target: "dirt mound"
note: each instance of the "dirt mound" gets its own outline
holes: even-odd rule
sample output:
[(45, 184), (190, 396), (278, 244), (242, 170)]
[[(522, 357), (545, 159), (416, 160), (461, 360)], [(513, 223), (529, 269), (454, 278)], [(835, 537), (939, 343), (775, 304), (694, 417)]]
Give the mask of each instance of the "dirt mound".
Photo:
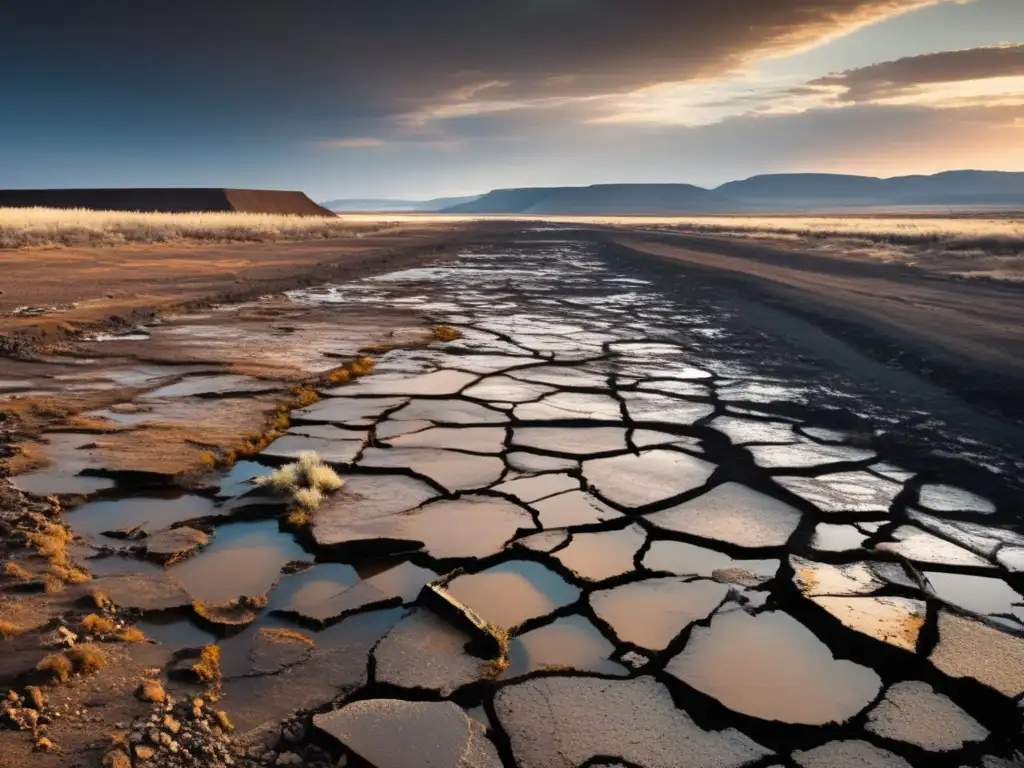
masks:
[(82, 208), (96, 210), (155, 212), (237, 212), (287, 214), (306, 216), (333, 216), (332, 212), (320, 206), (300, 191), (230, 189), (222, 188), (111, 188), (98, 189), (0, 190), (0, 207)]

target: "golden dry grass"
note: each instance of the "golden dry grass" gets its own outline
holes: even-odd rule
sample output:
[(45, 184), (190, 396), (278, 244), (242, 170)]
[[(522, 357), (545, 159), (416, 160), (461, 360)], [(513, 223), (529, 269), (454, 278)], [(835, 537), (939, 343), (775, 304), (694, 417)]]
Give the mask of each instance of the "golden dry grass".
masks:
[(299, 454), (298, 460), (275, 469), (270, 475), (253, 478), (253, 483), (283, 495), (289, 495), (297, 506), (288, 519), (289, 524), (295, 527), (302, 527), (309, 524), (311, 511), (316, 510), (324, 501), (327, 493), (336, 491), (343, 487), (344, 482), (332, 468), (324, 462), (315, 451), (307, 451)]
[(65, 652), (66, 657), (70, 660), (76, 672), (83, 674), (95, 672), (104, 667), (107, 662), (107, 655), (102, 649), (92, 644), (87, 643), (77, 645)]
[(81, 621), (81, 627), (84, 633), (91, 635), (105, 635), (112, 634), (115, 630), (115, 625), (110, 619), (94, 614), (89, 614)]
[(209, 644), (203, 647), (198, 661), (192, 665), (192, 670), (200, 681), (210, 683), (218, 683), (221, 677), (221, 650), (219, 646), (215, 644)]
[(6, 620), (0, 620), (0, 640), (6, 641), (20, 635), (24, 630), (13, 622)]
[(290, 215), (222, 212), (186, 213), (151, 213), (96, 211), (81, 209), (18, 208), (0, 208), (0, 248), (79, 246), (119, 246), (129, 244), (155, 243), (308, 241), (369, 234), (390, 227), (388, 223), (377, 221), (355, 221), (336, 216), (308, 217)]
[(6, 561), (3, 567), (3, 575), (8, 578), (14, 579), (20, 581), (27, 581), (33, 578), (33, 573), (19, 563), (12, 561)]
[(73, 671), (73, 664), (63, 653), (54, 653), (46, 656), (37, 664), (37, 670), (48, 675), (54, 680), (61, 683), (66, 682), (70, 677)]
[(140, 630), (135, 627), (125, 627), (117, 631), (116, 635), (119, 640), (126, 643), (140, 643), (146, 640), (145, 634)]

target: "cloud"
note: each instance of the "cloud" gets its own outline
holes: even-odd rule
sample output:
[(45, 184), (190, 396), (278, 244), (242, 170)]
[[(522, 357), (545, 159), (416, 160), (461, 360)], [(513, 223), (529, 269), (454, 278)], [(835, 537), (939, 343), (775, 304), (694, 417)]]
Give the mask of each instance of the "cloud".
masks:
[(316, 142), (317, 146), (330, 149), (361, 149), (376, 148), (384, 146), (387, 142), (383, 139), (372, 137), (347, 137), (343, 138), (332, 139)]

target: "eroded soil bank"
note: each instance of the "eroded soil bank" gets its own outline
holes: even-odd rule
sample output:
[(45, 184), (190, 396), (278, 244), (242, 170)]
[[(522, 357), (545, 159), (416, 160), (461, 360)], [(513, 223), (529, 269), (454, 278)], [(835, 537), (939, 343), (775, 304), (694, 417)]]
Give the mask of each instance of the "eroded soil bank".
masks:
[[(92, 376), (151, 349), (153, 372), (120, 401), (84, 412), (90, 426), (48, 437), (54, 464), (13, 479), (32, 494), (12, 497), (39, 528), (7, 537), (42, 552), (31, 564), (68, 583), (60, 591), (32, 592), (36, 575), (6, 574), (4, 615), (20, 633), (4, 642), (2, 681), (25, 698), (9, 701), (0, 746), (13, 765), (418, 765), (538, 768), (728, 766), (1012, 766), (1021, 743), (1019, 703), (1024, 695), (1024, 535), (1020, 528), (1022, 467), (1013, 435), (943, 392), (892, 384), (852, 347), (841, 352), (807, 331), (798, 339), (722, 284), (640, 259), (568, 230), (527, 229), (503, 243), (465, 247), (454, 260), (178, 317), (137, 330), (138, 337), (81, 342)], [(273, 434), (233, 465), (171, 476), (146, 463), (146, 431), (175, 430), (175, 416), (203, 414), (195, 440), (216, 445), (217, 423), (247, 413), (259, 424), (265, 398)], [(249, 481), (306, 451), (315, 449), (345, 481), (312, 513)], [(66, 562), (39, 534), (59, 519), (71, 526)], [(38, 663), (52, 652), (67, 657), (69, 681), (57, 684), (59, 662)], [(107, 665), (96, 671), (84, 644), (104, 653)], [(295, 406), (275, 425), (283, 391)], [(187, 368), (162, 378), (171, 357)], [(215, 463), (238, 459), (205, 446)]]

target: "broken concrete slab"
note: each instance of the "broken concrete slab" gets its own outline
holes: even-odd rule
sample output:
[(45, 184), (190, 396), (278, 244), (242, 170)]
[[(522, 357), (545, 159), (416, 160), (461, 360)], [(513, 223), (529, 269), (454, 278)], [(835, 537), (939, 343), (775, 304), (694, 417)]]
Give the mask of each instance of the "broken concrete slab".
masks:
[(768, 469), (789, 468), (807, 468), (843, 462), (865, 462), (875, 457), (875, 452), (868, 449), (817, 444), (809, 442), (785, 445), (750, 446), (748, 448), (758, 466)]
[(378, 682), (409, 689), (421, 689), (433, 691), (446, 698), (456, 689), (487, 677), (488, 661), (468, 654), (464, 648), (472, 639), (468, 634), (454, 627), (427, 609), (414, 609), (383, 638), (374, 650), (375, 674)]
[(544, 456), (522, 451), (514, 451), (506, 455), (506, 462), (510, 469), (521, 472), (530, 473), (546, 472), (577, 469), (580, 463), (573, 459)]
[(439, 396), (454, 395), (479, 379), (479, 375), (453, 370), (440, 370), (418, 375), (404, 376), (381, 375), (358, 379), (354, 382), (338, 388), (327, 390), (323, 394), (334, 397), (354, 397), (375, 396), (379, 397), (422, 396)]
[(513, 416), (520, 421), (552, 421), (585, 420), (620, 422), (622, 418), (619, 402), (608, 395), (600, 394), (565, 392), (556, 392), (537, 401), (518, 405), (513, 409)]
[(619, 640), (652, 651), (663, 651), (684, 629), (694, 622), (706, 619), (724, 601), (729, 591), (728, 585), (708, 580), (686, 581), (680, 577), (647, 579), (622, 585), (609, 590), (599, 590), (590, 594), (589, 601), (596, 615), (612, 628)]
[(310, 422), (321, 422), (362, 426), (379, 418), (387, 411), (398, 408), (407, 402), (407, 398), (329, 398), (300, 409), (292, 411), (291, 416), (293, 423)]
[(572, 491), (529, 503), (537, 513), (541, 526), (546, 529), (595, 524), (622, 517), (622, 513), (605, 504), (586, 491)]
[(382, 475), (344, 475), (345, 485), (318, 510), (314, 518), (313, 535), (319, 545), (330, 546), (363, 540), (367, 537), (358, 535), (358, 527), (364, 526), (372, 527), (393, 516), (416, 508), (440, 495), (434, 488), (419, 480), (402, 475)]
[(867, 471), (833, 473), (812, 478), (778, 476), (774, 477), (775, 482), (824, 512), (863, 513), (888, 513), (895, 498), (903, 489), (903, 485), (879, 477)]
[(811, 542), (812, 549), (822, 552), (845, 552), (860, 549), (867, 539), (866, 534), (860, 529), (852, 525), (840, 525), (825, 523), (819, 523), (816, 527)]
[(371, 447), (365, 450), (359, 462), (359, 466), (391, 469), (406, 468), (424, 477), (428, 477), (450, 493), (484, 488), (498, 481), (505, 470), (504, 461), (499, 457), (465, 453), (453, 450), (426, 448), (397, 448), (383, 449)]
[(641, 768), (739, 768), (756, 762), (772, 753), (736, 730), (707, 731), (697, 726), (685, 712), (676, 708), (668, 689), (649, 676), (620, 681), (580, 676), (550, 676), (531, 679), (499, 689), (494, 701), (496, 715), (509, 739), (517, 765), (521, 768), (577, 768), (597, 757), (614, 756)]
[(388, 419), (376, 425), (374, 429), (374, 435), (377, 440), (384, 441), (400, 436), (424, 431), (435, 426), (434, 422), (424, 421), (399, 421)]
[(145, 539), (144, 546), (146, 556), (163, 564), (167, 564), (179, 561), (193, 554), (209, 543), (210, 539), (209, 535), (202, 531), (188, 526), (169, 529), (152, 534)]
[(436, 501), (414, 509), (398, 509), (387, 514), (340, 516), (332, 521), (329, 529), (321, 528), (322, 512), (318, 514), (314, 526), (314, 534), (321, 545), (346, 548), (371, 546), (395, 551), (424, 548), (434, 558), (457, 558), (484, 557), (500, 550), (521, 530), (536, 530), (534, 521), (528, 512), (508, 500), (492, 496), (465, 495), (457, 499)]
[(512, 446), (568, 456), (583, 457), (627, 450), (625, 427), (516, 427), (513, 432)]
[(459, 575), (448, 584), (448, 591), (490, 623), (508, 630), (526, 621), (545, 616), (576, 601), (581, 593), (579, 588), (566, 582), (561, 576), (539, 563), (525, 560), (516, 560), (500, 564), (476, 573)]
[(922, 681), (910, 680), (894, 684), (887, 690), (884, 698), (868, 715), (866, 730), (883, 738), (911, 744), (929, 752), (947, 752), (961, 749), (969, 743), (983, 741), (988, 737), (989, 732), (947, 697), (936, 693), (932, 686)]
[(685, 649), (667, 663), (666, 672), (718, 701), (730, 710), (765, 720), (808, 725), (846, 722), (868, 706), (881, 688), (881, 679), (872, 669), (844, 660), (834, 658), (831, 651), (812, 632), (786, 613), (774, 610), (751, 615), (742, 610), (716, 614), (709, 627), (695, 626)]
[(457, 428), (436, 427), (399, 436), (387, 440), (387, 444), (399, 448), (426, 448), (447, 449), (486, 454), (500, 454), (503, 450), (506, 433), (503, 427), (461, 427)]
[(907, 651), (915, 652), (926, 617), (926, 605), (924, 601), (900, 597), (859, 597), (823, 596), (812, 598), (813, 602), (826, 610), (848, 628)]
[(478, 425), (503, 424), (508, 421), (508, 416), (498, 410), (481, 404), (460, 399), (413, 399), (404, 407), (391, 414), (390, 418), (399, 421), (426, 421), (438, 424), (463, 425)]
[(91, 587), (94, 592), (105, 596), (118, 607), (146, 612), (170, 610), (191, 605), (192, 600), (185, 588), (175, 579), (164, 573), (157, 572), (148, 574), (118, 574), (93, 580)]
[(747, 548), (773, 548), (785, 546), (801, 521), (801, 513), (796, 508), (744, 486), (730, 482), (717, 487), (695, 499), (659, 512), (646, 515), (648, 522), (667, 531), (685, 534)]
[(525, 382), (503, 375), (492, 375), (465, 390), (462, 394), (466, 397), (489, 402), (516, 403), (530, 402), (555, 391), (555, 388), (545, 385)]
[(613, 457), (585, 461), (582, 466), (584, 476), (588, 483), (602, 497), (611, 503), (626, 507), (638, 508), (665, 501), (700, 487), (709, 480), (716, 467), (707, 462), (679, 452), (665, 449), (651, 449), (638, 454), (625, 454)]
[(939, 512), (971, 512), (979, 514), (991, 514), (997, 509), (992, 502), (978, 495), (954, 486), (942, 484), (927, 484), (921, 487), (919, 494), (919, 503), (928, 510)]
[(535, 551), (549, 553), (561, 546), (567, 543), (571, 534), (566, 530), (550, 530), (517, 539), (509, 545), (512, 546), (521, 547)]
[(800, 768), (913, 768), (907, 761), (895, 754), (862, 740), (846, 740), (842, 741), (832, 741), (810, 750), (793, 752), (792, 758)]
[(754, 587), (774, 578), (780, 567), (779, 561), (771, 559), (759, 560), (734, 559), (723, 553), (683, 542), (657, 540), (652, 542), (642, 561), (642, 565), (651, 571), (669, 573), (681, 576), (702, 576)]
[(876, 545), (876, 549), (895, 553), (901, 555), (914, 562), (990, 568), (993, 567), (988, 561), (972, 552), (911, 525), (902, 525), (890, 534), (894, 541), (883, 542)]
[(574, 614), (557, 619), (551, 623), (513, 638), (509, 645), (509, 665), (502, 675), (502, 679), (509, 679), (544, 670), (555, 669), (569, 669), (603, 675), (625, 677), (629, 673), (622, 665), (609, 659), (617, 649), (585, 617)]
[(634, 524), (624, 529), (591, 533), (575, 533), (568, 546), (552, 553), (562, 564), (583, 580), (596, 582), (611, 578), (633, 571), (635, 567), (635, 557), (646, 542), (646, 533), (638, 525)]
[(973, 678), (1008, 697), (1017, 697), (1024, 692), (1024, 638), (1006, 633), (975, 620), (953, 614), (947, 611), (941, 611), (938, 620), (938, 640), (929, 657), (934, 666), (951, 677), (966, 677)]
[(720, 416), (707, 425), (723, 434), (735, 445), (743, 445), (753, 443), (784, 444), (794, 442), (797, 438), (793, 429), (793, 425), (787, 422), (776, 422), (737, 418), (729, 416)]
[(794, 580), (802, 593), (808, 597), (828, 595), (865, 595), (876, 591), (884, 586), (882, 581), (875, 575), (865, 563), (855, 563), (847, 565), (833, 565), (802, 558), (794, 555), (789, 558), (794, 572)]
[(690, 426), (714, 413), (714, 405), (691, 402), (674, 397), (650, 392), (627, 392), (621, 392), (630, 421), (636, 424), (668, 424)]
[(370, 699), (352, 703), (338, 710), (313, 716), (313, 726), (338, 741), (347, 749), (378, 768), (501, 768), (502, 764), (493, 744), (486, 738), (484, 726), (468, 717), (467, 713), (452, 702), (415, 702), (393, 699)]
[(251, 662), (251, 674), (260, 675), (268, 675), (277, 674), (290, 667), (306, 662), (311, 658), (315, 644), (313, 640), (301, 632), (272, 628), (259, 628), (254, 636), (249, 655)]
[(1008, 529), (995, 526), (989, 526), (971, 522), (945, 518), (910, 509), (907, 514), (908, 518), (917, 525), (931, 533), (950, 540), (976, 554), (990, 558), (1002, 545), (1024, 546), (1024, 535)]

